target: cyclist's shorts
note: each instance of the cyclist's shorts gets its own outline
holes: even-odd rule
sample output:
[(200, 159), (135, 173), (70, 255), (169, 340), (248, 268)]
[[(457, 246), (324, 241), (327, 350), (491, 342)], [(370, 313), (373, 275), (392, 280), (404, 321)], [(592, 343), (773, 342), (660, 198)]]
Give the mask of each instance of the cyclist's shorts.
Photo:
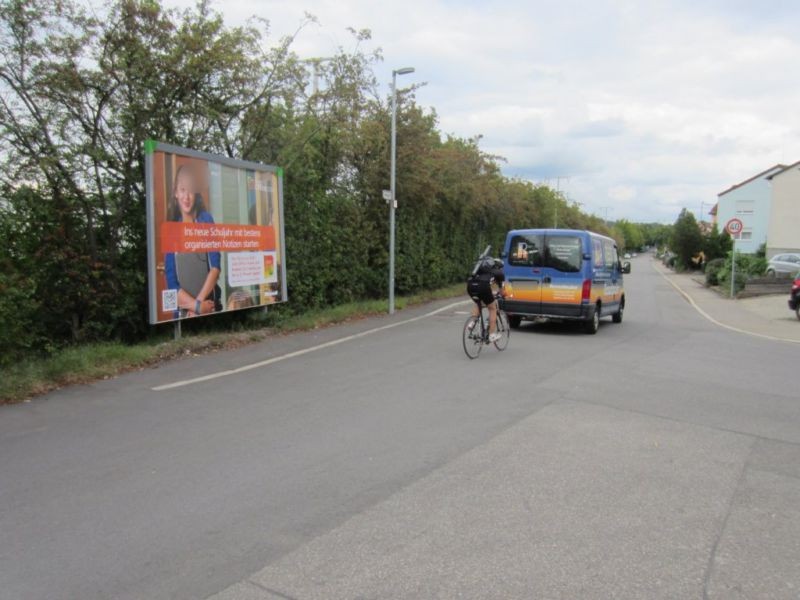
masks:
[(484, 281), (473, 279), (467, 281), (467, 293), (473, 300), (477, 301), (479, 300), (488, 306), (490, 304), (495, 300), (492, 290), (491, 285), (488, 281)]

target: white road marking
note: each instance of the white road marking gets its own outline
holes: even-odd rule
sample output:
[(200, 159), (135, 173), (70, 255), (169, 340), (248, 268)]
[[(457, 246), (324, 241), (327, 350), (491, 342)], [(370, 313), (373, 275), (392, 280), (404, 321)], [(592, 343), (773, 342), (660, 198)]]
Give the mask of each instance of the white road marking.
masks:
[(679, 285), (674, 282), (665, 274), (653, 264), (651, 264), (654, 270), (658, 273), (684, 297), (693, 307), (699, 313), (708, 320), (718, 326), (735, 332), (773, 341), (788, 342), (798, 344), (800, 341), (793, 339), (774, 336), (763, 334), (742, 329), (720, 322), (703, 310)]
[(247, 365), (194, 378), (162, 385), (150, 388), (154, 391), (161, 391), (189, 385), (227, 376), (266, 366), (316, 351), (334, 346), (356, 339), (421, 320), (469, 302), (472, 300), (464, 300), (450, 304), (425, 314), (398, 322), (389, 324), (333, 340), (314, 346), (306, 348)]

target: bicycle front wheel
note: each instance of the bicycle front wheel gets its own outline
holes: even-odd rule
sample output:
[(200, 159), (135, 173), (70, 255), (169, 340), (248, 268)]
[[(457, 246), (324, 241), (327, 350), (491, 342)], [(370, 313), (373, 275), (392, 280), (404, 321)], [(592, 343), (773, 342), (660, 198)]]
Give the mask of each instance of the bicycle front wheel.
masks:
[(505, 350), (508, 344), (510, 336), (510, 327), (507, 315), (502, 311), (498, 311), (497, 318), (497, 331), (501, 336), (494, 344), (497, 350), (501, 351)]
[(483, 343), (480, 319), (471, 315), (464, 324), (463, 333), (463, 347), (466, 354), (470, 359), (476, 359), (480, 353), (482, 344)]

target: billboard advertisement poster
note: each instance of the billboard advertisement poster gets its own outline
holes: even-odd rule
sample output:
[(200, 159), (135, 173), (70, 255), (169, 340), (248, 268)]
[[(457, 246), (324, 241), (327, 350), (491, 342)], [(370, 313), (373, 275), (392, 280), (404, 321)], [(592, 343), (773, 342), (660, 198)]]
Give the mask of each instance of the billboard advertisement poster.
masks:
[(209, 154), (148, 140), (145, 146), (148, 258), (149, 322), (154, 324), (287, 301), (286, 271), (284, 246), (282, 169), (276, 167)]

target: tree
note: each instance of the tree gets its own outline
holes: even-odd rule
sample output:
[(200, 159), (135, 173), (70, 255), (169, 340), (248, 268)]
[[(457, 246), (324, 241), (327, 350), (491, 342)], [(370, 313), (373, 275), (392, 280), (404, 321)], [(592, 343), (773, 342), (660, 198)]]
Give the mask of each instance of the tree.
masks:
[(730, 251), (732, 246), (732, 242), (730, 236), (724, 231), (719, 231), (717, 224), (714, 224), (711, 230), (703, 236), (703, 251), (705, 255), (706, 261), (726, 257)]
[(670, 242), (671, 249), (675, 252), (677, 264), (684, 268), (690, 268), (693, 264), (691, 259), (703, 249), (703, 236), (692, 212), (683, 208), (673, 227)]
[(632, 251), (638, 251), (644, 244), (644, 237), (640, 225), (623, 219), (617, 221), (614, 225), (620, 232), (624, 239), (624, 249)]
[[(311, 84), (311, 69), (291, 51), (295, 34), (269, 39), (267, 23), (255, 19), (243, 27), (228, 27), (205, 0), (186, 10), (165, 9), (158, 0), (111, 0), (96, 12), (80, 0), (0, 0), (0, 139), (5, 151), (0, 157), (0, 263), (0, 316), (5, 333), (3, 351), (42, 351), (68, 343), (115, 338), (132, 341), (147, 336), (145, 204), (143, 142), (149, 138), (212, 153), (283, 166), (289, 304), (280, 310), (303, 310), (358, 298), (383, 297), (386, 286), (388, 218), (381, 191), (389, 187), (389, 101), (380, 97), (373, 70), (381, 51), (369, 49), (370, 32), (351, 30), (354, 47), (313, 65), (320, 86)], [(498, 250), (509, 228), (552, 226), (557, 211), (559, 224), (623, 237), (549, 187), (502, 176), (501, 159), (480, 150), (480, 137), (459, 138), (441, 133), (436, 112), (417, 105), (413, 89), (399, 93), (398, 136), (397, 287), (404, 293), (460, 281), (485, 243)], [(237, 316), (215, 317), (213, 326), (223, 327)], [(13, 329), (5, 321), (13, 315), (20, 321)]]

